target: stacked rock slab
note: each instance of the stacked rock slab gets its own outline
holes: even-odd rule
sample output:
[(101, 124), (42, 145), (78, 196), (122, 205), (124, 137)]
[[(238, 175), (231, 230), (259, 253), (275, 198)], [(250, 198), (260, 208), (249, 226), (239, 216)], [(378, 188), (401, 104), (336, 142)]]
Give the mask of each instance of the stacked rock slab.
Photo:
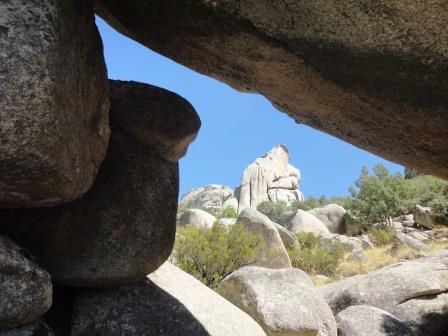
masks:
[(448, 267), (440, 263), (424, 262), (418, 261), (399, 262), (385, 267), (367, 274), (358, 275), (330, 284), (321, 287), (322, 291), (335, 315), (349, 306), (367, 304), (387, 311), (393, 314), (395, 309), (401, 304), (409, 300), (430, 294), (434, 295), (446, 292), (448, 289)]
[(106, 152), (109, 135), (109, 94), (106, 70), (102, 50), (102, 44), (94, 22), (94, 17), (88, 1), (66, 0), (59, 1), (47, 0), (10, 0), (0, 2), (0, 196), (0, 207), (34, 207), (55, 205), (73, 200), (84, 194), (91, 186)]
[(259, 92), (297, 121), (326, 132), (379, 155), (427, 173), (448, 177), (448, 99), (446, 93), (448, 89), (448, 14), (445, 1), (415, 1), (411, 3), (407, 0), (375, 1), (335, 1), (315, 0), (303, 1), (281, 0), (276, 1), (260, 0), (188, 1), (181, 4), (176, 0), (151, 1), (95, 0), (96, 11), (120, 32), (158, 52), (195, 70), (228, 83), (237, 89)]
[(448, 293), (439, 293), (441, 294), (425, 295), (411, 299), (400, 304), (394, 311), (394, 315), (411, 327), (413, 336), (445, 336), (448, 326)]
[(185, 100), (171, 92), (149, 85), (132, 82), (111, 81), (111, 136), (108, 152), (93, 186), (84, 197), (68, 204), (46, 209), (4, 210), (1, 228), (22, 245), (32, 250), (56, 283), (72, 286), (110, 286), (140, 280), (161, 265), (170, 255), (174, 239), (178, 191), (178, 164), (176, 160), (184, 153), (189, 143), (195, 136), (200, 126), (200, 120), (192, 106)]
[(123, 335), (158, 336), (266, 336), (260, 326), (249, 316), (187, 273), (168, 263), (164, 263), (159, 269), (148, 276), (148, 278), (137, 283), (111, 289), (100, 289), (80, 291), (75, 303), (71, 336), (89, 336), (98, 335), (119, 336)]
[(288, 204), (294, 201), (304, 201), (303, 195), (298, 189), (298, 184), (300, 180), (300, 173), (298, 169), (289, 164), (289, 152), (285, 145), (278, 145), (261, 157), (257, 159), (244, 170), (238, 194), (238, 213), (248, 207), (257, 208), (257, 205), (265, 201), (277, 202), (282, 201)]
[(2, 330), (9, 329), (26, 324), (35, 320), (45, 313), (49, 308), (52, 302), (52, 286), (49, 274), (41, 268), (33, 261), (24, 256), (21, 249), (13, 242), (6, 237), (0, 235), (0, 335), (3, 335)]
[[(390, 265), (376, 271), (363, 275), (359, 275), (330, 284), (321, 287), (325, 297), (336, 316), (348, 307), (360, 305), (369, 305), (386, 311), (409, 327), (413, 336), (444, 336), (448, 327), (448, 313), (447, 309), (448, 299), (448, 272), (447, 249), (414, 261), (400, 262)], [(354, 320), (359, 319), (358, 327), (363, 327), (362, 316), (356, 317), (353, 312), (352, 316)], [(353, 325), (353, 320), (348, 322)]]

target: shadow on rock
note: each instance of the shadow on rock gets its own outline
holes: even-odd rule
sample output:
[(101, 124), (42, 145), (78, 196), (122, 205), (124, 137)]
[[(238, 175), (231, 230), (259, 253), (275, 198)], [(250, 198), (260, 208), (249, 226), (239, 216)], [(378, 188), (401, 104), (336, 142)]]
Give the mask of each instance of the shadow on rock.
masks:
[(181, 302), (156, 285), (151, 281), (146, 279), (137, 283), (112, 289), (98, 290), (85, 290), (80, 292), (75, 302), (74, 313), (72, 323), (72, 336), (114, 335), (127, 336), (139, 335), (144, 336), (169, 335), (176, 336), (206, 336), (210, 335), (200, 322), (195, 318)]
[(387, 336), (404, 336), (411, 335), (411, 331), (406, 328), (407, 329), (404, 328), (402, 324), (397, 324), (397, 320), (396, 318), (392, 316), (384, 315), (383, 318), (383, 325), (384, 335)]

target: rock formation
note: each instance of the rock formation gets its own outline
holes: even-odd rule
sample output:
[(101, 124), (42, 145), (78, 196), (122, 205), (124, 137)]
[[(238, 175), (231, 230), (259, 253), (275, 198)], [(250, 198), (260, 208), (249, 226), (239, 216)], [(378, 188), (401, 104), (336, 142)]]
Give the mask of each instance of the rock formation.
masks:
[(105, 155), (109, 136), (109, 95), (107, 77), (101, 42), (95, 23), (91, 7), (87, 1), (67, 0), (57, 2), (48, 0), (38, 1), (15, 0), (0, 2), (0, 187), (0, 207), (31, 207), (55, 205), (76, 199), (82, 195), (90, 188)]
[(261, 0), (191, 1), (180, 5), (177, 0), (150, 1), (94, 0), (96, 12), (119, 31), (131, 38), (166, 56), (199, 72), (223, 81), (240, 90), (259, 92), (297, 121), (326, 132), (390, 160), (442, 177), (448, 178), (448, 99), (446, 93), (448, 89), (448, 14), (445, 1), (419, 1), (410, 3), (406, 0), (329, 2), (321, 0), (299, 1), (282, 0), (276, 1)]
[(158, 335), (175, 336), (266, 336), (263, 331), (252, 318), (191, 276), (169, 263), (165, 263), (156, 271), (140, 282), (120, 287), (103, 290), (80, 291), (74, 307), (72, 336), (106, 335), (111, 336), (131, 335), (148, 336)]
[(49, 274), (38, 266), (34, 261), (30, 260), (23, 255), (23, 251), (16, 244), (6, 237), (0, 235), (0, 335), (2, 330), (8, 329), (34, 321), (46, 312), (49, 308), (52, 302), (52, 286)]
[[(416, 336), (441, 336), (446, 334), (448, 270), (445, 251), (417, 261), (400, 263), (321, 287), (328, 304), (304, 273), (298, 270), (245, 267), (226, 277), (219, 291), (248, 315), (169, 264), (162, 265), (171, 251), (174, 238), (178, 195), (178, 162), (201, 127), (199, 118), (191, 105), (173, 93), (143, 83), (107, 81), (105, 63), (90, 1), (66, 0), (9, 0), (0, 2), (0, 234), (0, 336), (169, 335), (280, 335), (288, 333), (334, 336), (337, 329), (329, 305), (342, 322), (350, 306), (366, 304), (381, 309), (408, 325)], [(261, 93), (295, 120), (337, 136), (360, 147), (423, 172), (448, 178), (448, 75), (448, 11), (444, 1), (361, 1), (326, 2), (321, 0), (299, 1), (232, 0), (220, 1), (152, 1), (92, 0), (96, 12), (124, 34), (194, 69), (224, 81), (237, 88)], [(278, 146), (246, 168), (238, 193), (240, 219), (250, 231), (258, 232), (282, 260), (261, 256), (260, 263), (270, 267), (290, 267), (284, 245), (297, 243), (291, 235), (253, 210), (261, 201), (300, 201), (303, 197), (298, 190), (299, 171), (288, 163), (290, 157), (285, 146)], [(329, 233), (327, 226), (310, 213), (297, 211), (287, 220), (294, 232), (317, 232), (331, 241), (345, 239)], [(213, 206), (237, 206), (230, 190), (212, 191), (206, 188), (198, 193), (219, 198), (188, 195), (192, 200)], [(425, 235), (401, 228), (406, 235), (403, 242), (424, 241)], [(70, 297), (55, 301), (57, 289), (70, 292)], [(370, 328), (386, 314), (375, 310)], [(415, 222), (422, 223), (428, 218), (416, 215)], [(340, 227), (330, 220), (327, 225)]]
[(147, 148), (148, 154), (159, 157), (171, 162), (176, 162), (186, 154), (188, 147), (195, 139), (200, 127), (200, 119), (196, 112), (189, 102), (177, 95), (171, 92), (152, 85), (130, 81), (124, 81), (110, 80), (111, 117), (123, 133), (133, 136)]
[(448, 267), (448, 249), (447, 249), (436, 252), (435, 252), (425, 257), (420, 259), (421, 262), (432, 263), (439, 263), (443, 264)]
[(421, 226), (430, 228), (435, 226), (435, 219), (431, 211), (431, 208), (418, 205), (416, 205), (415, 208), (414, 218), (416, 223)]
[(202, 187), (191, 190), (184, 195), (179, 202), (179, 209), (202, 209), (214, 213), (221, 211), (227, 208), (232, 208), (241, 213), (245, 208), (250, 207), (256, 209), (259, 204), (265, 201), (274, 202), (283, 202), (289, 205), (295, 201), (304, 201), (304, 197), (302, 193), (298, 188), (300, 179), (300, 173), (298, 169), (289, 164), (289, 152), (285, 145), (278, 145), (264, 155), (257, 159), (244, 170), (241, 183), (234, 191), (229, 187), (216, 184), (207, 185)]
[(394, 315), (407, 324), (412, 331), (412, 336), (424, 336), (428, 335), (435, 336), (441, 336), (446, 335), (448, 315), (448, 293), (441, 293), (437, 294), (431, 294), (419, 296), (402, 303), (394, 310)]
[(417, 169), (413, 168), (411, 168), (405, 167), (404, 176), (407, 179), (411, 179), (416, 177), (422, 175)]
[(372, 311), (370, 315), (372, 319), (365, 319), (366, 314), (357, 314), (359, 305), (367, 305), (372, 307), (361, 309), (365, 311), (371, 310), (375, 307), (384, 311), (391, 315), (387, 317), (392, 326), (405, 325), (408, 331), (402, 335), (425, 336), (442, 336), (446, 334), (448, 311), (448, 297), (447, 293), (448, 280), (448, 250), (432, 253), (430, 256), (413, 261), (401, 262), (389, 265), (371, 273), (354, 276), (334, 283), (322, 286), (321, 289), (336, 317), (340, 331), (344, 335), (351, 335), (349, 330), (358, 330), (360, 335), (364, 335), (361, 331), (367, 332), (369, 324), (373, 330), (365, 334), (367, 335), (375, 335), (374, 330), (379, 335), (390, 335), (386, 332), (380, 334), (378, 319), (383, 319), (385, 313)]
[(31, 323), (26, 324), (17, 328), (1, 332), (0, 330), (0, 336), (57, 336), (49, 326), (39, 319)]
[(225, 278), (216, 290), (231, 302), (254, 318), (270, 336), (297, 335), (337, 336), (335, 319), (324, 298), (314, 286), (309, 278), (303, 271), (296, 269), (286, 269), (274, 270), (261, 267), (247, 266), (236, 271)]
[(268, 217), (254, 209), (250, 208), (245, 208), (237, 218), (237, 222), (244, 225), (248, 232), (258, 235), (264, 240), (265, 248), (257, 257), (253, 265), (269, 268), (292, 268), (290, 259), (280, 234), (276, 226)]
[(179, 203), (180, 208), (186, 207), (190, 208), (209, 209), (213, 210), (216, 209), (222, 209), (227, 207), (231, 207), (237, 210), (238, 202), (234, 196), (233, 190), (229, 187), (223, 185), (211, 184), (199, 188), (193, 189), (183, 195)]
[(287, 249), (294, 247), (300, 249), (300, 245), (296, 236), (293, 232), (276, 223), (274, 223), (279, 233), (284, 246)]
[(200, 209), (187, 209), (181, 216), (177, 223), (178, 226), (192, 225), (198, 228), (211, 228), (216, 221), (216, 217), (205, 211)]
[(385, 311), (368, 305), (356, 305), (348, 308), (339, 313), (336, 317), (336, 321), (338, 326), (338, 336), (386, 336), (390, 335), (405, 336), (410, 336), (414, 335), (408, 325), (398, 319), (392, 315)]
[[(174, 240), (178, 190), (178, 165), (176, 160), (184, 152), (189, 140), (193, 139), (200, 126), (199, 119), (191, 105), (180, 97), (168, 91), (148, 85), (130, 82), (111, 82), (111, 137), (108, 152), (92, 188), (80, 199), (65, 205), (49, 208), (22, 210), (6, 210), (2, 211), (2, 229), (22, 245), (32, 250), (57, 283), (72, 286), (108, 286), (139, 280), (162, 264), (170, 254)], [(164, 137), (151, 135), (161, 133), (161, 123), (168, 134)], [(162, 95), (167, 104), (166, 108), (159, 104)], [(132, 95), (128, 95), (133, 86), (137, 89)], [(127, 106), (125, 110), (120, 110), (124, 105), (127, 96)], [(152, 97), (156, 100), (156, 104), (151, 105)], [(178, 125), (177, 120), (185, 121)]]
[(300, 173), (298, 169), (289, 164), (289, 153), (287, 148), (283, 145), (278, 145), (261, 157), (257, 159), (244, 170), (238, 195), (238, 213), (248, 207), (256, 208), (259, 203), (266, 201), (277, 202), (282, 201), (289, 203), (296, 201), (304, 201), (302, 193), (298, 189), (298, 184), (300, 180)]
[(345, 227), (345, 218), (346, 210), (342, 206), (335, 204), (327, 204), (329, 205), (322, 206), (318, 208), (307, 211), (319, 219), (327, 226), (328, 230), (332, 233), (339, 234), (343, 234), (346, 232)]
[(316, 235), (330, 236), (330, 232), (325, 224), (319, 219), (310, 213), (300, 209), (296, 210), (298, 211), (285, 213), (280, 224), (281, 224), (289, 230), (295, 233), (312, 233)]
[(408, 235), (405, 234), (401, 232), (397, 232), (395, 235), (398, 240), (399, 241), (404, 244), (416, 250), (422, 250), (426, 248), (426, 245), (419, 240), (412, 236)]
[(399, 262), (370, 273), (355, 276), (330, 284), (323, 286), (322, 290), (332, 310), (336, 314), (350, 306), (366, 304), (385, 310), (393, 314), (395, 310), (399, 308), (401, 304), (418, 297), (430, 294), (434, 295), (448, 291), (448, 268), (442, 263), (415, 261)]

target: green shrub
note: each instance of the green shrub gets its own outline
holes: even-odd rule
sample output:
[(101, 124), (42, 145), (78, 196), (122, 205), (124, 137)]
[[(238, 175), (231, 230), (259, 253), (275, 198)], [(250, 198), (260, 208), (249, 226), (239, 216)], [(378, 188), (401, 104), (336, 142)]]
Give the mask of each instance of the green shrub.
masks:
[(235, 218), (237, 217), (237, 213), (235, 209), (232, 207), (227, 207), (217, 212), (215, 216), (217, 219), (224, 218)]
[(406, 180), (410, 187), (412, 191), (413, 199), (414, 204), (419, 204), (424, 206), (428, 206), (431, 201), (440, 196), (446, 198), (448, 197), (448, 182), (439, 178), (433, 176), (427, 175), (421, 175), (415, 178)]
[(319, 199), (313, 197), (309, 197), (309, 198), (302, 202), (296, 201), (292, 202), (291, 207), (290, 205), (290, 210), (295, 211), (299, 209), (306, 211), (319, 207), (323, 205), (323, 204), (319, 201), (324, 199), (323, 198)]
[(446, 225), (448, 225), (448, 201), (447, 197), (439, 196), (428, 202), (428, 206), (431, 207), (431, 212), (434, 217), (437, 224)]
[(183, 204), (178, 206), (177, 214), (177, 218), (180, 218), (185, 211), (189, 209), (199, 209), (207, 212), (211, 214), (217, 218), (217, 219), (224, 218), (236, 218), (237, 214), (236, 210), (232, 207), (227, 207), (222, 209), (218, 207), (214, 208), (213, 207), (195, 206), (191, 204)]
[(182, 269), (210, 287), (215, 287), (223, 278), (242, 266), (246, 264), (252, 263), (265, 247), (265, 241), (260, 237), (248, 232), (244, 225), (238, 223), (228, 228), (215, 223), (211, 229), (200, 229), (193, 226), (187, 226), (183, 228), (178, 228), (173, 257), (174, 263)]
[(448, 182), (439, 178), (427, 175), (423, 175), (406, 181), (408, 181), (414, 197), (411, 203), (431, 207), (432, 213), (438, 224), (448, 225)]
[(186, 210), (191, 209), (189, 208), (193, 208), (194, 207), (190, 204), (180, 204), (178, 205), (177, 214), (177, 218), (180, 218)]
[(401, 174), (390, 175), (387, 169), (382, 164), (377, 164), (374, 168), (374, 175), (370, 175), (366, 167), (362, 168), (360, 177), (350, 189), (352, 197), (352, 211), (354, 216), (359, 219), (359, 223), (364, 231), (369, 228), (375, 223), (380, 223), (387, 224), (389, 217), (394, 217), (406, 211), (411, 207), (412, 201), (412, 192), (408, 184)]
[(290, 205), (290, 210), (295, 211), (299, 209), (306, 211), (330, 204), (337, 204), (347, 209), (351, 209), (351, 201), (350, 197), (332, 197), (328, 198), (322, 195), (319, 199), (314, 197), (310, 197), (302, 202), (296, 201), (292, 202), (291, 207)]
[(377, 164), (373, 170), (374, 175), (370, 175), (367, 168), (363, 167), (359, 178), (355, 181), (354, 186), (349, 189), (352, 195), (351, 204), (347, 207), (352, 209), (353, 216), (358, 219), (361, 230), (367, 230), (375, 223), (379, 223), (386, 224), (389, 217), (394, 217), (399, 215), (404, 212), (413, 211), (416, 204), (424, 206), (428, 206), (432, 208), (432, 213), (439, 224), (448, 224), (448, 182), (436, 177), (427, 175), (423, 175), (410, 179), (404, 179), (401, 174), (391, 175), (387, 169), (381, 164)]
[(370, 239), (373, 244), (378, 247), (391, 244), (393, 244), (398, 241), (397, 240), (394, 229), (390, 227), (387, 227), (377, 226), (370, 229), (369, 234)]
[(287, 203), (282, 201), (278, 202), (276, 202), (264, 201), (257, 206), (257, 210), (262, 213), (269, 217), (272, 221), (277, 222), (281, 214), (285, 212), (290, 210), (290, 208)]
[(301, 269), (307, 273), (315, 275), (318, 274), (329, 276), (333, 276), (335, 273), (339, 264), (342, 260), (345, 253), (345, 249), (342, 245), (337, 243), (330, 246), (327, 244), (323, 244), (321, 238), (311, 233), (298, 233), (297, 236), (301, 249), (292, 247), (287, 250), (290, 257), (293, 267)]

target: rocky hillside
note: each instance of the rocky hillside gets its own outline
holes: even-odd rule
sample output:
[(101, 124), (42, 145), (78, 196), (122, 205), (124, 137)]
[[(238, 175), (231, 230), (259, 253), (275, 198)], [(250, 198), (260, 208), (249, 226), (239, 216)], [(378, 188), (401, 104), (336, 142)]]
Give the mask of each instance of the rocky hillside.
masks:
[(263, 202), (283, 202), (289, 205), (294, 202), (301, 202), (305, 200), (303, 194), (299, 189), (299, 184), (301, 177), (299, 169), (293, 166), (289, 162), (290, 158), (288, 148), (284, 145), (277, 145), (268, 152), (255, 160), (255, 161), (246, 167), (242, 175), (241, 184), (234, 190), (227, 186), (219, 185), (207, 185), (190, 191), (183, 195), (179, 203), (179, 209), (182, 211), (186, 209), (202, 209), (214, 214), (226, 208), (232, 208), (240, 212), (247, 207), (251, 207), (256, 209), (259, 204)]
[[(235, 221), (226, 226), (219, 220), (210, 226), (193, 222), (185, 228), (180, 228), (171, 261), (197, 277), (250, 316), (259, 324), (267, 335), (305, 335), (334, 336), (338, 335), (419, 336), (445, 336), (448, 325), (448, 302), (446, 296), (448, 285), (448, 232), (403, 226), (403, 222), (395, 222), (393, 228), (375, 228), (368, 234), (353, 236), (328, 232), (330, 228), (343, 220), (343, 212), (331, 211), (331, 207), (318, 208), (308, 212), (299, 210), (280, 225), (249, 206), (239, 214)], [(232, 243), (235, 231), (244, 237), (258, 237), (259, 241), (251, 245), (249, 238)], [(446, 248), (438, 252), (431, 252), (441, 248)], [(238, 259), (239, 263), (228, 265)]]
[[(301, 192), (297, 189), (300, 176), (297, 169), (288, 164), (286, 146), (278, 146), (245, 168), (241, 184), (234, 193), (228, 186), (210, 185), (187, 192), (180, 201), (177, 238), (171, 261), (215, 290), (254, 319), (268, 335), (368, 336), (445, 336), (448, 325), (448, 303), (446, 296), (448, 281), (448, 229), (435, 223), (430, 208), (417, 205), (413, 214), (408, 213), (373, 224), (366, 230), (352, 213), (340, 205), (332, 203), (304, 210), (311, 203), (304, 200)], [(386, 172), (380, 169), (378, 175), (387, 176)], [(235, 234), (239, 234), (239, 240), (234, 242)]]
[[(288, 163), (289, 155), (285, 146), (277, 146), (245, 169), (241, 185), (235, 192), (224, 187), (206, 187), (186, 197), (197, 209), (189, 209), (180, 217), (174, 254), (179, 185), (178, 162), (198, 134), (201, 122), (193, 106), (175, 93), (141, 82), (108, 80), (103, 47), (95, 22), (95, 13), (128, 37), (191, 68), (225, 82), (242, 91), (259, 92), (294, 119), (424, 173), (448, 178), (447, 50), (448, 14), (445, 1), (302, 1), (48, 0), (1, 0), (0, 11), (0, 336), (201, 336), (314, 335), (318, 336), (371, 335), (446, 336), (448, 276), (447, 252), (429, 253), (428, 248), (446, 239), (437, 229), (423, 230), (422, 225), (434, 227), (430, 209), (422, 206), (412, 219), (386, 220), (391, 228), (372, 229), (368, 237), (343, 235), (350, 224), (343, 210), (334, 206), (323, 209), (296, 209), (288, 213), (277, 211), (278, 223), (256, 210), (262, 204), (298, 204), (304, 198), (298, 189), (300, 173)], [(388, 256), (398, 259), (404, 245), (421, 254), (418, 260), (399, 262), (317, 288), (305, 272), (296, 268), (328, 270), (342, 257), (340, 243), (361, 266), (378, 243), (388, 243)], [(172, 262), (197, 268), (195, 276), (216, 284), (216, 292), (166, 261), (171, 256)], [(446, 194), (432, 207), (439, 217), (447, 217)], [(134, 62), (130, 54), (125, 62)]]

